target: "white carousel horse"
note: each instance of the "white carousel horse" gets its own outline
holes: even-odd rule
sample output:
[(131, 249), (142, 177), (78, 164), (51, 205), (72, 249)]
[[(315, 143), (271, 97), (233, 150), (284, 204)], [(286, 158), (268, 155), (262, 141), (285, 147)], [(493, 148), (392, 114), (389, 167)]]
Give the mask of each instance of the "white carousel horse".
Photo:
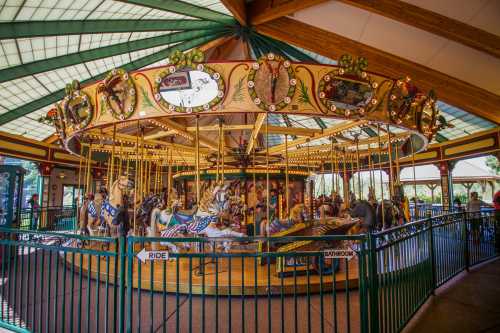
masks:
[[(159, 229), (163, 229), (161, 232), (161, 237), (183, 237), (183, 234), (187, 232), (197, 235), (203, 235), (207, 237), (243, 237), (244, 234), (233, 231), (231, 228), (219, 229), (216, 225), (218, 218), (229, 206), (226, 186), (216, 186), (205, 190), (198, 206), (194, 213), (186, 215), (175, 211), (180, 205), (179, 201), (175, 198), (169, 198), (171, 205), (164, 210), (152, 210), (150, 233), (155, 235)], [(162, 242), (161, 244), (167, 246), (172, 252), (178, 252), (179, 248), (174, 244), (170, 242)], [(224, 241), (222, 244), (225, 251), (229, 251), (231, 241)]]
[(119, 209), (123, 204), (123, 196), (128, 189), (132, 187), (132, 183), (127, 176), (120, 176), (117, 180), (113, 182), (109, 192), (109, 199), (104, 202), (101, 209), (101, 215), (105, 222), (111, 236), (118, 236), (118, 229), (120, 222), (117, 218), (118, 216)]

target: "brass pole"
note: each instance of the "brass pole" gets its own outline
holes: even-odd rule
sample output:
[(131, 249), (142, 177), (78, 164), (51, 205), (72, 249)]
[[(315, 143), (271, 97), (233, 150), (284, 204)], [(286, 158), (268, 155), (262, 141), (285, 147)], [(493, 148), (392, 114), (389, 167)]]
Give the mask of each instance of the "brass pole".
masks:
[(335, 192), (336, 192), (335, 185), (335, 173), (334, 152), (334, 146), (333, 135), (331, 138), (331, 152), (330, 150), (331, 156), (331, 173), (332, 177), (331, 182), (331, 191), (330, 195), (332, 196), (332, 200), (333, 200), (333, 196), (332, 193)]
[(134, 183), (134, 206), (133, 225), (134, 234), (136, 230), (136, 219), (137, 205), (137, 201), (139, 197), (139, 186), (138, 182), (139, 162), (139, 146), (140, 126), (140, 122), (138, 119), (137, 124), (136, 146), (135, 161)]
[(288, 134), (285, 134), (285, 193), (286, 213), (286, 217), (289, 218), (290, 216), (290, 212), (289, 191), (289, 170), (288, 149)]
[(87, 165), (87, 169), (86, 188), (86, 193), (88, 193), (91, 185), (90, 175), (91, 169), (92, 150), (92, 143), (90, 143), (89, 146), (88, 156)]
[(256, 179), (255, 160), (255, 146), (253, 149), (253, 160), (252, 164), (253, 170), (253, 178), (254, 198), (253, 205), (254, 229), (254, 236), (257, 236), (257, 232), (256, 215), (257, 192), (256, 183)]
[(122, 168), (123, 162), (122, 158), (123, 150), (123, 141), (120, 146), (120, 150), (118, 158), (119, 160), (119, 166), (118, 170), (117, 177), (120, 177), (122, 174)]
[(387, 148), (388, 152), (389, 168), (389, 185), (390, 197), (391, 199), (394, 195), (394, 186), (393, 182), (394, 178), (393, 172), (392, 155), (392, 149), (391, 136), (390, 127), (388, 124), (387, 126), (388, 140), (388, 144)]
[(414, 206), (415, 212), (414, 214), (416, 219), (420, 218), (419, 217), (418, 206), (417, 187), (416, 180), (415, 158), (415, 155), (413, 141), (410, 135), (410, 142), (412, 158), (413, 179), (414, 183), (414, 195), (415, 199)]
[(349, 182), (347, 178), (347, 165), (346, 167), (347, 160), (346, 151), (344, 147), (343, 154), (343, 192), (344, 200), (346, 208), (349, 208), (350, 205), (349, 200), (350, 202), (349, 189)]
[(199, 158), (200, 160), (199, 152), (200, 154), (199, 148), (200, 150), (199, 143), (199, 115), (197, 115), (195, 119), (196, 123), (195, 141), (196, 151), (195, 159), (196, 169), (196, 182), (195, 187), (196, 185), (196, 202), (199, 206), (200, 200), (200, 163)]
[(222, 184), (224, 184), (225, 178), (225, 173), (224, 175), (225, 167), (225, 145), (224, 134), (222, 118), (220, 118), (219, 127), (220, 125), (221, 137), (221, 161), (222, 163), (221, 168), (221, 172)]
[(113, 140), (112, 144), (113, 144), (112, 148), (111, 163), (110, 170), (111, 168), (110, 181), (110, 187), (113, 183), (114, 179), (114, 174), (115, 170), (114, 169), (115, 165), (114, 161), (115, 157), (115, 153), (116, 137), (116, 124), (114, 124), (113, 127)]
[[(82, 173), (83, 155), (83, 145), (81, 141), (80, 143), (80, 150), (79, 163), (78, 182), (78, 190), (77, 209), (77, 214), (80, 214), (80, 203), (82, 200), (83, 193), (81, 184)], [(75, 223), (75, 231), (76, 229), (78, 224), (80, 223)], [(78, 215), (80, 220), (82, 217)]]
[(219, 121), (219, 127), (218, 144), (217, 157), (216, 182), (218, 183), (220, 180), (220, 165), (221, 151), (223, 136), (222, 127), (222, 123), (220, 118)]
[(381, 159), (382, 153), (382, 148), (380, 134), (380, 126), (381, 125), (377, 124), (378, 145), (378, 154), (379, 170), (381, 189), (381, 197), (382, 217), (382, 225), (385, 226), (385, 218), (384, 199), (384, 188), (383, 184), (382, 167), (382, 163)]
[[(270, 217), (270, 187), (269, 166), (269, 118), (267, 114), (266, 115), (266, 129), (265, 133), (266, 137), (266, 208), (267, 224), (267, 228), (269, 231), (270, 222), (271, 224)], [(270, 250), (270, 243), (268, 240), (267, 245), (267, 252), (271, 251)], [(267, 234), (268, 238), (271, 235)]]
[(359, 136), (357, 136), (356, 139), (356, 159), (358, 175), (358, 197), (359, 195), (358, 200), (362, 200), (363, 198), (362, 188), (361, 181), (361, 168), (360, 163), (359, 144)]

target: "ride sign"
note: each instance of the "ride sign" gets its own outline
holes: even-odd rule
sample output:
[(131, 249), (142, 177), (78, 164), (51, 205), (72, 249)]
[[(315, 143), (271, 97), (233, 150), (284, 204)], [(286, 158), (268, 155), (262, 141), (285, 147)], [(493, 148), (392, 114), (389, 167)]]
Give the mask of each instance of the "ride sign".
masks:
[(144, 248), (135, 256), (143, 263), (145, 263), (147, 259), (148, 260), (168, 260), (169, 258), (169, 252), (167, 251), (148, 251)]
[(354, 250), (350, 249), (327, 249), (323, 251), (323, 255), (325, 259), (342, 258), (348, 259), (349, 260), (353, 258), (356, 254)]

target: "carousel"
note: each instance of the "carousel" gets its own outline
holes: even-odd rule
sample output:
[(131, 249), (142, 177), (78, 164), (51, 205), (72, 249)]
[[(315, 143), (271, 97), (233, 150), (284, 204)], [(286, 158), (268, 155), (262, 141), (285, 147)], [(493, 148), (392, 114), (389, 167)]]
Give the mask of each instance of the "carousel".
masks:
[[(351, 234), (389, 227), (404, 220), (405, 199), (394, 174), (400, 160), (425, 150), (430, 140), (444, 124), (437, 108), (434, 93), (420, 91), (409, 78), (390, 78), (369, 71), (367, 59), (345, 55), (341, 57), (337, 66), (294, 62), (270, 52), (256, 61), (206, 62), (202, 50), (192, 50), (186, 53), (174, 51), (167, 60), (169, 65), (130, 72), (114, 69), (102, 80), (85, 86), (76, 81), (66, 86), (66, 95), (49, 113), (65, 148), (80, 158), (79, 182), (84, 187), (85, 199), (79, 207), (79, 232), (96, 236), (154, 236), (156, 241), (146, 242), (146, 249), (167, 251), (171, 253), (257, 253), (305, 251), (320, 251), (325, 245), (318, 241), (268, 241), (274, 237), (336, 235)], [(255, 257), (249, 256), (236, 261), (219, 259), (218, 270), (233, 270), (233, 280), (218, 276), (212, 265), (201, 263), (202, 268), (172, 259), (165, 265), (180, 265), (181, 274), (168, 280), (167, 291), (187, 291), (189, 281), (194, 293), (203, 281), (209, 290), (265, 294), (269, 278), (272, 286), (293, 286), (287, 273), (298, 266), (285, 260), (262, 260), (254, 264)], [(332, 173), (331, 195), (314, 198), (314, 175)], [(350, 188), (348, 179), (362, 171), (370, 172), (370, 190), (364, 194), (361, 188)], [(328, 272), (349, 270), (350, 286), (356, 287), (357, 265), (353, 259), (349, 264), (332, 264)], [(142, 288), (160, 288), (163, 271), (158, 264), (150, 273), (145, 265), (141, 274), (158, 276), (153, 285), (136, 284)], [(101, 263), (73, 260), (98, 279)], [(314, 289), (319, 282), (319, 275), (298, 278), (298, 286)], [(375, 198), (375, 187), (384, 170), (390, 178), (388, 190), (378, 189), (379, 197)], [(215, 239), (195, 246), (177, 240), (181, 238)], [(341, 283), (346, 279), (343, 274), (332, 274), (321, 278)], [(321, 128), (312, 128), (297, 120), (314, 120)], [(319, 266), (312, 263), (303, 269), (316, 274)], [(246, 277), (251, 280), (247, 289), (237, 279)], [(104, 176), (100, 182), (91, 181), (96, 172)], [(91, 243), (74, 246), (98, 246)]]

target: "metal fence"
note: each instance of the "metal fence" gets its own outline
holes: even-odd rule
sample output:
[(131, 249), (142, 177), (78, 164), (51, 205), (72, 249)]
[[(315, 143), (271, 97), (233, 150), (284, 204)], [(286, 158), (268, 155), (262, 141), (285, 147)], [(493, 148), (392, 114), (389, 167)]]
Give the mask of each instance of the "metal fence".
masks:
[(18, 224), (20, 229), (29, 230), (64, 231), (75, 230), (77, 218), (77, 211), (76, 207), (70, 206), (59, 206), (55, 207), (41, 207), (37, 209), (25, 209), (21, 210), (19, 218), (21, 219)]
[(493, 213), (489, 212), (465, 213), (464, 212), (438, 216), (390, 229), (370, 236), (373, 240), (375, 251), (372, 270), (376, 272), (376, 278), (371, 281), (369, 298), (370, 314), (376, 320), (371, 320), (371, 332), (396, 332), (401, 330), (420, 307), (436, 289), (464, 270), (468, 270), (471, 266), (492, 258), (499, 254), (500, 246), (500, 240)]
[[(495, 256), (495, 222), (490, 212), (471, 215), (462, 213), (430, 218), (374, 234), (327, 236), (323, 237), (237, 238), (232, 239), (124, 237), (120, 238), (96, 237), (63, 234), (56, 232), (0, 229), (0, 310), (0, 326), (20, 331), (53, 332), (121, 332), (125, 331), (176, 332), (223, 332), (230, 331), (253, 332), (391, 332), (401, 330), (437, 287), (468, 267)], [(329, 249), (355, 249), (355, 258), (330, 258)], [(184, 250), (176, 253), (175, 248)]]

